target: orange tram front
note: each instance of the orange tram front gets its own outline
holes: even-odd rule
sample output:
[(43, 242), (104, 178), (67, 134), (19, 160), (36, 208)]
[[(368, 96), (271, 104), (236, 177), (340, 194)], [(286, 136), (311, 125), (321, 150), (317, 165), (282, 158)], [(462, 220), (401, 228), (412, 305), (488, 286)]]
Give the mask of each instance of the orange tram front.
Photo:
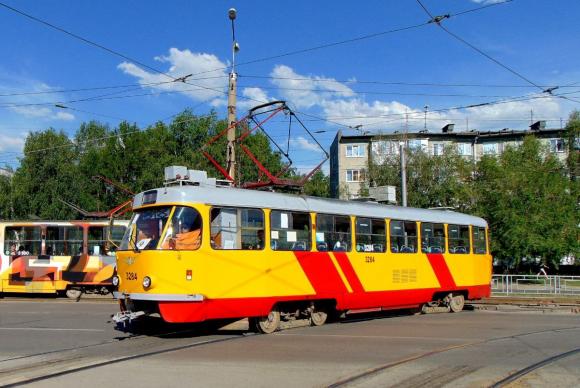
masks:
[(282, 319), (309, 319), (313, 325), (323, 325), (327, 317), (346, 310), (419, 308), (461, 311), (466, 301), (490, 296), (492, 261), (489, 251), (487, 223), (483, 219), (451, 211), (421, 209), (247, 190), (220, 186), (202, 172), (173, 167), (166, 169), (166, 186), (135, 195), (133, 204), (134, 214), (117, 255), (117, 274), (113, 281), (118, 287), (116, 294), (122, 310), (113, 317), (117, 323), (125, 323), (142, 315), (159, 314), (166, 322), (197, 322), (214, 319), (249, 318), (252, 328), (265, 333), (276, 331)]

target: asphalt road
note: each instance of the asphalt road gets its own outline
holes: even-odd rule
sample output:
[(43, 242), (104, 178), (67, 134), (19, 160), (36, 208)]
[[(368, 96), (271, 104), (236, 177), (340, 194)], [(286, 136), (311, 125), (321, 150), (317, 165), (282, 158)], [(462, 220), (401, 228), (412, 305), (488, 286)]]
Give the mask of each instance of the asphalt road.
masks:
[(108, 317), (118, 309), (114, 303), (87, 301), (76, 303), (65, 300), (11, 300), (0, 300), (0, 386), (25, 383), (37, 387), (88, 387), (121, 386), (154, 387), (167, 386), (232, 387), (297, 387), (352, 386), (358, 387), (489, 386), (533, 365), (533, 368), (515, 379), (511, 386), (580, 386), (580, 315), (567, 313), (546, 314), (539, 312), (487, 311), (467, 311), (457, 314), (402, 315), (390, 314), (360, 315), (320, 327), (296, 327), (268, 335), (255, 335), (246, 331), (247, 325), (243, 320), (219, 330), (201, 325), (167, 326), (154, 319), (145, 321), (137, 332), (132, 334), (115, 331)]

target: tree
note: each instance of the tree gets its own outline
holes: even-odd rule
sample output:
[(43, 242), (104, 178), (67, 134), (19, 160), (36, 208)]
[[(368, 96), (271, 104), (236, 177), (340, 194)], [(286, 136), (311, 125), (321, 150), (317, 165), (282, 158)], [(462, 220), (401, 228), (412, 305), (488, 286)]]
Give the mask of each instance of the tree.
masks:
[(23, 153), (25, 155), (13, 178), (13, 200), (15, 216), (19, 218), (69, 219), (75, 216), (75, 212), (58, 200), (60, 199), (78, 204), (79, 194), (83, 189), (80, 183), (77, 162), (77, 154), (73, 143), (62, 131), (58, 132), (52, 129), (41, 132), (31, 133), (26, 139)]
[[(474, 207), (474, 199), (470, 184), (473, 174), (473, 163), (459, 155), (454, 146), (446, 147), (442, 156), (432, 156), (421, 150), (407, 150), (406, 166), (407, 180), (408, 205), (421, 208), (438, 207), (449, 207), (468, 212)], [(400, 158), (398, 154), (389, 156), (381, 164), (376, 164), (370, 161), (368, 170), (370, 181), (377, 186), (388, 185), (396, 186), (398, 190), (397, 197), (401, 199), (400, 184)]]
[(497, 159), (486, 155), (479, 163), (475, 186), (478, 197), (477, 212), (489, 221), (491, 232), (492, 252), (497, 259), (512, 267), (518, 268), (524, 259), (532, 259), (540, 258), (545, 263), (557, 267), (562, 257), (571, 254), (578, 254), (577, 228), (578, 216), (575, 199), (570, 190), (570, 182), (564, 171), (564, 167), (555, 156), (547, 151), (536, 138), (528, 136), (520, 147), (510, 147)]
[(330, 197), (330, 180), (329, 176), (325, 175), (321, 170), (316, 171), (304, 185), (304, 194), (312, 196), (323, 197), (327, 198)]

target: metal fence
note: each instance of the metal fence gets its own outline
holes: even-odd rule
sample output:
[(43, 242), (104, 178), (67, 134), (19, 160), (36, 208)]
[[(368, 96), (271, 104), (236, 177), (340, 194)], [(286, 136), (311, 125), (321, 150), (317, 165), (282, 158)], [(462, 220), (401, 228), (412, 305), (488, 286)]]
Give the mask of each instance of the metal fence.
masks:
[(522, 275), (492, 275), (492, 296), (522, 295), (530, 296), (534, 295), (543, 296), (548, 295), (557, 296), (576, 295), (580, 296), (580, 276)]

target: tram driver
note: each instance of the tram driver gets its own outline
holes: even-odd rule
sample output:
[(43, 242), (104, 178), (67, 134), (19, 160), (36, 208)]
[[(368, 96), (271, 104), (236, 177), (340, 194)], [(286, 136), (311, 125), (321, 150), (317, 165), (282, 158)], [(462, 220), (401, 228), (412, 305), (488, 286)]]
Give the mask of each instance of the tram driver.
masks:
[(167, 231), (167, 235), (161, 247), (163, 249), (192, 250), (198, 249), (201, 243), (201, 218), (195, 209), (183, 207), (175, 210), (175, 213), (173, 217), (171, 229)]

